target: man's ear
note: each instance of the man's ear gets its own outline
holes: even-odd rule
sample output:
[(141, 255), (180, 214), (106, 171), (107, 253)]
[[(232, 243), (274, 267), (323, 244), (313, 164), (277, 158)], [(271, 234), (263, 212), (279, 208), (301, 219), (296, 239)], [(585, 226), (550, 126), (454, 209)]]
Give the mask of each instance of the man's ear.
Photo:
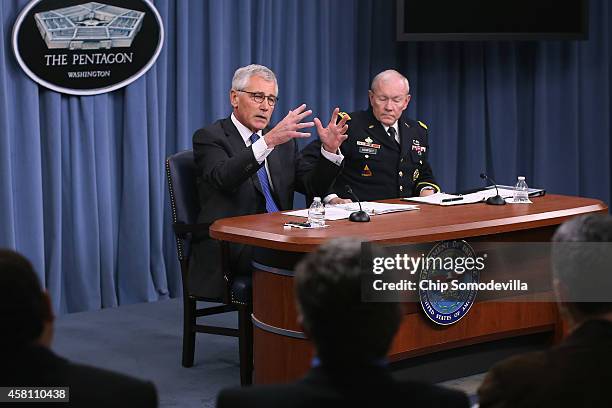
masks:
[(372, 90), (368, 90), (368, 98), (371, 106), (372, 104), (373, 106), (373, 100), (374, 94)]
[(565, 321), (570, 331), (576, 326), (580, 319), (576, 314), (571, 302), (567, 302), (568, 297), (567, 292), (567, 288), (557, 279), (553, 277), (553, 289), (556, 297), (556, 301), (558, 309), (562, 319)]
[(296, 320), (298, 325), (302, 331), (304, 331), (303, 322), (303, 316), (301, 308), (298, 302), (295, 303), (297, 313), (297, 317)]
[(299, 304), (297, 303), (296, 302), (297, 316), (297, 323), (302, 332), (306, 334), (307, 337), (310, 337), (307, 329), (304, 325), (304, 319), (302, 311)]
[(42, 294), (44, 311), (43, 317), (44, 321), (49, 323), (53, 323), (55, 319), (55, 315), (54, 315), (51, 303), (51, 300), (49, 295), (47, 291), (45, 290)]
[(50, 348), (52, 343), (54, 331), (54, 324), (55, 317), (52, 309), (50, 297), (46, 291), (41, 294), (43, 303), (43, 329), (37, 341), (37, 343), (45, 347)]
[(232, 89), (229, 94), (230, 102), (231, 106), (236, 110), (238, 107), (238, 92)]
[(403, 110), (405, 110), (408, 106), (411, 99), (411, 96), (412, 95), (408, 94), (406, 100), (406, 104)]

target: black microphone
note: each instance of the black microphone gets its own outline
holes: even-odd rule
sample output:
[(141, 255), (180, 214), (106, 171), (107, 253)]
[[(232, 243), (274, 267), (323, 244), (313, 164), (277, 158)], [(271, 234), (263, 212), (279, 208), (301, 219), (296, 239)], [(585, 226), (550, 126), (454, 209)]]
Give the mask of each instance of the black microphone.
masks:
[(370, 217), (366, 212), (362, 210), (362, 207), (359, 199), (353, 191), (351, 187), (349, 185), (345, 185), (346, 192), (350, 194), (356, 202), (358, 202), (360, 210), (354, 212), (350, 214), (349, 219), (350, 221), (355, 222), (368, 222), (370, 221)]
[(489, 177), (486, 173), (481, 173), (480, 176), (483, 179), (487, 180), (493, 184), (496, 190), (496, 196), (490, 197), (486, 199), (486, 203), (490, 205), (505, 205), (506, 203), (504, 199), (499, 195), (499, 193), (497, 185), (493, 179)]

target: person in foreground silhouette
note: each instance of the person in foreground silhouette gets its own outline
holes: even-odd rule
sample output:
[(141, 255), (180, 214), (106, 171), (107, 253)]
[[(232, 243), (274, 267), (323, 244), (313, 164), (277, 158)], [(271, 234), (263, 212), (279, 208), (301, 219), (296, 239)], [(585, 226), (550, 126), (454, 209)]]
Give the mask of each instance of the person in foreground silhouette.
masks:
[(487, 374), (478, 391), (481, 408), (572, 407), (612, 407), (612, 394), (609, 389), (612, 382), (612, 284), (612, 215), (592, 214), (575, 218), (561, 225), (553, 237), (553, 285), (559, 308), (569, 330), (568, 336), (559, 344), (547, 351), (529, 353), (513, 357), (495, 365)]
[[(0, 326), (2, 330), (0, 337), (0, 387), (69, 387), (69, 403), (48, 403), (32, 402), (32, 406), (113, 407), (157, 407), (157, 394), (153, 384), (124, 375), (101, 369), (73, 363), (57, 355), (50, 349), (53, 336), (54, 317), (48, 294), (43, 291), (31, 263), (25, 258), (12, 250), (0, 249)], [(30, 406), (22, 402), (14, 406)]]
[(328, 242), (320, 247), (317, 251), (307, 255), (296, 267), (295, 288), (300, 323), (308, 337), (315, 344), (316, 356), (312, 362), (312, 367), (304, 378), (292, 384), (260, 386), (223, 390), (218, 397), (218, 408), (228, 408), (252, 406), (271, 407), (336, 407), (341, 406), (366, 407), (469, 407), (467, 395), (460, 392), (422, 383), (394, 380), (385, 358), (401, 320), (401, 309), (399, 303), (383, 303), (361, 302), (361, 261), (362, 249), (360, 240), (345, 238)]

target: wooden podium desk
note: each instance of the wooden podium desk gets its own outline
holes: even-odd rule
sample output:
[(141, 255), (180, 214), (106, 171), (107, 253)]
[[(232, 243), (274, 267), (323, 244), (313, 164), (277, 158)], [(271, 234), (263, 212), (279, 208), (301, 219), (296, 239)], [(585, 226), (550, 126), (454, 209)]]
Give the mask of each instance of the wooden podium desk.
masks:
[[(283, 223), (297, 219), (278, 213), (243, 216), (218, 220), (210, 228), (210, 236), (219, 240), (255, 246), (253, 266), (254, 381), (259, 384), (285, 382), (299, 378), (308, 371), (314, 350), (297, 324), (293, 285), (293, 267), (303, 254), (314, 250), (322, 243), (332, 238), (349, 236), (360, 237), (380, 244), (423, 243), (455, 239), (526, 242), (538, 242), (549, 241), (557, 226), (573, 216), (596, 212), (607, 213), (607, 206), (599, 200), (549, 194), (533, 199), (530, 205), (489, 206), (483, 203), (445, 207), (429, 205), (419, 205), (421, 210), (373, 216), (370, 223), (352, 223), (347, 220), (329, 221), (330, 227), (323, 229), (283, 229)], [(558, 336), (561, 330), (561, 323), (554, 303), (477, 301), (466, 316), (454, 325), (440, 326), (433, 323), (425, 316), (419, 304), (406, 304), (406, 311), (388, 356), (391, 362), (438, 351), (504, 338), (546, 331)], [(396, 199), (385, 201), (391, 203), (401, 203)]]

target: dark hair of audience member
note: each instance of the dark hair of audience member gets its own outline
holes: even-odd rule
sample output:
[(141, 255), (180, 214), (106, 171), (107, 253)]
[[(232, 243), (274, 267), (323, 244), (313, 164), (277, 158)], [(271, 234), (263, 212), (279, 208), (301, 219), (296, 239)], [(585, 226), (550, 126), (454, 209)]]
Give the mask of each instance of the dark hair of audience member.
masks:
[(296, 267), (295, 281), (298, 304), (302, 314), (304, 329), (316, 345), (318, 356), (324, 365), (343, 367), (353, 365), (373, 364), (385, 357), (395, 333), (398, 329), (401, 316), (400, 305), (396, 303), (384, 303), (362, 302), (362, 295), (361, 241), (346, 238), (331, 241), (323, 245), (315, 252), (308, 254)]
[(37, 277), (31, 264), (26, 258), (11, 250), (0, 249), (0, 325), (3, 329), (3, 333), (0, 339), (1, 352), (9, 352), (30, 345), (39, 338), (43, 330), (44, 323), (49, 317), (49, 312)]
[(562, 287), (561, 300), (567, 302), (565, 305), (570, 313), (578, 320), (582, 320), (612, 311), (612, 302), (589, 301), (589, 298), (597, 299), (608, 298), (612, 282), (612, 245), (604, 244), (612, 242), (612, 215), (590, 214), (574, 218), (560, 226), (553, 237), (553, 275)]

